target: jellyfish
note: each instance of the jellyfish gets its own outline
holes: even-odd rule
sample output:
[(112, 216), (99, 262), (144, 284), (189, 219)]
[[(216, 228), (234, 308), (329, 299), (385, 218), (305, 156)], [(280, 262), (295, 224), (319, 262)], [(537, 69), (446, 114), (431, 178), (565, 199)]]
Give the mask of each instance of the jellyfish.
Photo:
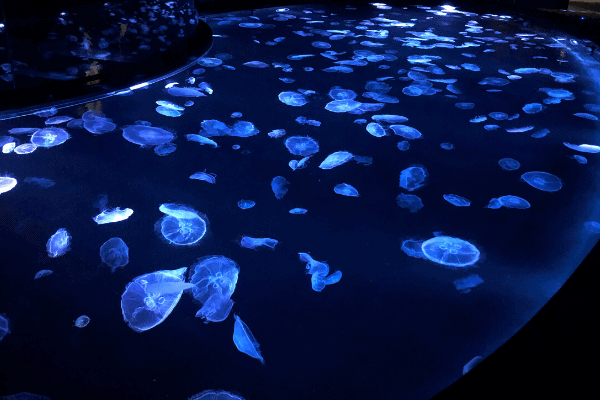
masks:
[(221, 322), (227, 318), (231, 310), (234, 303), (231, 299), (225, 296), (218, 292), (215, 292), (208, 298), (200, 310), (196, 313), (196, 317), (198, 317), (206, 319), (205, 323), (212, 322)]
[(160, 156), (164, 156), (172, 153), (176, 150), (177, 146), (173, 143), (167, 143), (165, 144), (156, 146), (154, 149), (155, 153)]
[(248, 137), (253, 136), (261, 132), (255, 127), (253, 123), (246, 121), (237, 121), (233, 126), (229, 134), (230, 136), (243, 137)]
[(463, 375), (465, 375), (467, 373), (483, 360), (484, 359), (480, 356), (476, 356), (469, 361), (469, 362), (464, 365), (463, 370)]
[(483, 279), (476, 274), (473, 274), (463, 278), (452, 281), (457, 290), (463, 293), (469, 293), (471, 290), (473, 288), (484, 282)]
[(5, 336), (10, 333), (8, 319), (1, 315), (0, 316), (0, 341), (2, 341)]
[(520, 168), (520, 164), (518, 161), (511, 158), (504, 158), (500, 160), (499, 160), (498, 164), (505, 170), (512, 171), (510, 170), (515, 170)]
[(423, 241), (419, 241), (411, 239), (402, 241), (401, 250), (411, 257), (418, 258), (425, 258), (425, 257), (421, 249)]
[(129, 208), (126, 208), (122, 210), (118, 207), (111, 210), (105, 209), (98, 215), (92, 218), (98, 225), (110, 223), (119, 222), (127, 219), (133, 214), (133, 210)]
[(464, 267), (475, 264), (480, 259), (480, 251), (472, 244), (467, 241), (457, 238), (445, 236), (438, 236), (423, 242), (421, 249), (426, 258), (432, 261), (446, 266), (455, 267)]
[(392, 129), (396, 135), (401, 136), (408, 140), (416, 139), (422, 137), (422, 134), (416, 129), (412, 127), (404, 125), (392, 125), (391, 124), (390, 129)]
[(377, 137), (381, 137), (386, 136), (385, 129), (380, 124), (376, 123), (368, 123), (366, 127), (367, 132), (373, 136)]
[(397, 124), (408, 121), (408, 118), (404, 117), (405, 116), (393, 115), (386, 114), (382, 115), (373, 115), (371, 118), (379, 123), (382, 122), (392, 124)]
[[(510, 208), (521, 209), (525, 209), (530, 208), (530, 203), (524, 199), (519, 197), (510, 195), (505, 195), (507, 196), (502, 196), (497, 199), (500, 204), (505, 207)], [(493, 207), (488, 207), (491, 208)]]
[(63, 143), (71, 137), (69, 135), (64, 129), (51, 127), (38, 130), (31, 136), (30, 141), (34, 144), (39, 147), (53, 147), (59, 145)]
[(473, 109), (475, 105), (476, 104), (468, 102), (464, 102), (462, 103), (456, 103), (455, 106), (460, 109), (466, 110)]
[(257, 247), (264, 246), (274, 249), (278, 242), (277, 240), (269, 238), (254, 238), (246, 236), (243, 236), (240, 243), (241, 246), (247, 248), (252, 249), (256, 249)]
[(75, 326), (79, 328), (83, 328), (87, 326), (89, 324), (90, 320), (90, 319), (88, 316), (84, 315), (82, 315), (75, 320)]
[(187, 400), (245, 400), (241, 397), (225, 391), (217, 390), (219, 391), (211, 390), (206, 390), (202, 392), (192, 396)]
[(550, 192), (554, 192), (560, 190), (562, 186), (561, 180), (557, 177), (551, 174), (545, 172), (537, 171), (531, 171), (533, 172), (528, 172), (521, 175), (521, 179), (526, 182), (533, 187), (540, 190)]
[(409, 209), (410, 212), (416, 212), (420, 210), (423, 206), (422, 200), (418, 196), (409, 194), (405, 194), (401, 193), (396, 199), (398, 206)]
[(137, 144), (143, 147), (148, 146), (161, 145), (169, 142), (174, 139), (174, 134), (161, 128), (141, 125), (130, 125), (123, 128), (123, 137), (128, 141), (132, 143)]
[(197, 243), (206, 234), (207, 228), (207, 218), (199, 213), (195, 210), (186, 206), (169, 203), (160, 205), (159, 210), (168, 215), (158, 221), (155, 227), (160, 233), (169, 243), (177, 245), (191, 245)]
[(357, 95), (354, 91), (346, 89), (343, 89), (339, 87), (334, 87), (329, 91), (328, 95), (334, 100), (353, 100)]
[(285, 178), (280, 176), (276, 176), (271, 182), (271, 186), (276, 198), (279, 199), (283, 198), (283, 196), (287, 193), (288, 189), (286, 185), (290, 184), (289, 183)]
[(238, 316), (234, 314), (235, 322), (234, 328), (233, 339), (234, 343), (238, 349), (240, 351), (250, 356), (259, 360), (264, 366), (264, 360), (259, 349), (259, 345), (251, 332), (248, 327)]
[(457, 195), (451, 194), (444, 194), (443, 197), (445, 200), (454, 205), (459, 207), (463, 207), (470, 206), (471, 202), (471, 201), (463, 197)]
[(134, 330), (138, 332), (142, 332), (152, 328), (163, 322), (167, 318), (179, 301), (184, 290), (194, 287), (194, 284), (184, 282), (185, 273), (187, 268), (184, 267), (176, 270), (164, 270), (146, 274), (137, 277), (127, 285), (121, 299), (121, 304), (122, 312), (125, 322)]
[(298, 253), (300, 260), (307, 263), (306, 266), (307, 273), (312, 275), (311, 278), (311, 285), (314, 291), (321, 292), (326, 285), (330, 285), (339, 282), (342, 276), (341, 271), (337, 271), (327, 277), (329, 270), (328, 264), (315, 260), (307, 253)]
[(272, 138), (278, 138), (284, 136), (286, 133), (287, 132), (283, 129), (276, 129), (268, 133), (268, 136)]
[(53, 271), (51, 270), (41, 270), (37, 272), (34, 277), (34, 280), (42, 277), (47, 276), (53, 273)]
[(297, 107), (305, 105), (308, 101), (306, 99), (301, 93), (289, 91), (284, 91), (279, 94), (278, 97), (281, 102), (288, 105)]
[(55, 258), (63, 255), (69, 250), (69, 246), (71, 241), (71, 237), (65, 228), (59, 228), (57, 232), (52, 235), (47, 242), (46, 247), (48, 255), (52, 258)]
[(425, 185), (428, 174), (426, 169), (422, 167), (409, 167), (401, 172), (400, 177), (400, 181), (399, 186), (407, 190), (412, 191), (416, 189)]
[(84, 122), (83, 127), (89, 132), (95, 134), (102, 134), (113, 131), (117, 127), (114, 123), (103, 118), (98, 118), (93, 120)]
[(184, 87), (172, 86), (167, 89), (167, 92), (171, 95), (177, 97), (202, 97), (206, 95), (200, 91), (200, 88), (192, 87)]
[(197, 260), (196, 264), (192, 265), (190, 269), (190, 283), (194, 284), (192, 291), (193, 296), (198, 302), (205, 303), (214, 293), (218, 293), (229, 299), (234, 292), (237, 282), (239, 273), (239, 269), (236, 263), (232, 260), (223, 256), (205, 256)]
[(18, 146), (16, 146), (14, 150), (13, 150), (15, 154), (29, 154), (33, 152), (37, 149), (37, 145), (36, 145), (32, 143), (25, 143)]
[(243, 209), (247, 209), (251, 208), (256, 204), (254, 201), (250, 200), (239, 200), (237, 204), (239, 208)]
[(402, 151), (407, 151), (410, 147), (410, 143), (407, 141), (402, 141), (397, 143), (397, 148)]
[(190, 176), (190, 179), (202, 180), (207, 182), (210, 183), (215, 183), (216, 174), (209, 173), (203, 172), (197, 172)]
[(100, 248), (100, 256), (103, 262), (111, 267), (112, 273), (118, 268), (123, 267), (127, 265), (129, 261), (129, 250), (126, 244), (122, 239), (117, 237), (113, 237), (105, 242)]
[(352, 186), (348, 184), (344, 183), (340, 184), (339, 184), (334, 187), (334, 192), (341, 195), (353, 197), (359, 197), (359, 194), (357, 190)]
[(544, 107), (542, 104), (538, 103), (529, 103), (531, 104), (527, 104), (522, 108), (525, 113), (530, 114), (534, 114), (540, 112)]
[(319, 166), (319, 168), (324, 169), (331, 169), (335, 167), (343, 164), (347, 162), (353, 158), (353, 154), (349, 152), (345, 151), (340, 151), (330, 154)]
[(348, 112), (360, 107), (361, 103), (353, 100), (346, 99), (344, 100), (334, 100), (326, 104), (325, 109), (331, 112), (338, 113)]
[(303, 208), (294, 208), (289, 211), (290, 214), (303, 214), (307, 213), (308, 210), (307, 210)]
[(564, 145), (569, 148), (578, 151), (588, 153), (599, 153), (600, 151), (600, 146), (587, 144), (576, 145), (565, 142), (563, 142)]
[(209, 145), (215, 148), (219, 147), (217, 143), (214, 141), (208, 138), (201, 135), (195, 134), (187, 134), (186, 137), (188, 141), (194, 141), (201, 144), (202, 145)]
[(259, 61), (250, 61), (242, 64), (249, 67), (258, 68), (265, 68), (269, 67), (269, 65), (263, 62)]

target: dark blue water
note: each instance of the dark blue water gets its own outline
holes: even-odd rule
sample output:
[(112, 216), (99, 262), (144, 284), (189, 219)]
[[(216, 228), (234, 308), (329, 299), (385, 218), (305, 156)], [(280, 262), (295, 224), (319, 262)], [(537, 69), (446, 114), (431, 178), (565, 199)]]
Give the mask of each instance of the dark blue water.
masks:
[[(562, 142), (597, 144), (598, 123), (571, 115), (598, 101), (592, 66), (580, 60), (576, 46), (566, 41), (563, 49), (543, 46), (557, 42), (545, 33), (525, 41), (515, 34), (532, 33), (515, 22), (471, 14), (435, 14), (423, 9), (327, 9), (315, 5), (282, 12), (298, 18), (274, 22), (275, 9), (244, 13), (207, 17), (217, 37), (207, 57), (227, 52), (232, 58), (223, 62), (236, 70), (208, 67), (200, 77), (189, 71), (126, 95), (59, 110), (59, 114), (79, 118), (88, 110), (100, 110), (120, 128), (102, 135), (66, 128), (72, 137), (59, 147), (39, 148), (31, 155), (1, 154), (0, 170), (20, 182), (9, 192), (0, 194), (2, 234), (0, 312), (9, 320), (11, 332), (1, 342), (0, 390), (3, 395), (26, 391), (57, 399), (80, 395), (90, 398), (183, 399), (207, 389), (224, 389), (249, 399), (307, 399), (338, 398), (427, 399), (461, 376), (463, 365), (477, 355), (485, 357), (509, 338), (555, 293), (597, 240), (583, 228), (583, 222), (596, 219), (597, 155), (570, 151)], [(119, 301), (126, 285), (141, 274), (190, 266), (206, 255), (225, 255), (241, 267), (232, 312), (244, 319), (260, 346), (266, 365), (238, 351), (233, 342), (233, 314), (223, 322), (205, 324), (194, 316), (200, 307), (186, 292), (166, 321), (143, 333), (134, 332), (123, 320)], [(471, 242), (482, 254), (475, 266), (451, 269), (428, 260), (413, 258), (401, 251), (402, 240), (428, 240), (439, 233)], [(184, 204), (208, 216), (208, 232), (195, 246), (170, 246), (153, 230), (163, 203)], [(357, 102), (375, 103), (361, 95), (367, 82), (384, 76), (398, 102), (361, 115), (327, 112), (328, 91), (335, 85), (358, 92)], [(408, 97), (401, 90), (412, 82), (405, 72), (419, 66), (406, 60), (414, 54), (441, 56), (433, 61), (446, 75), (427, 74), (430, 79), (454, 79), (462, 94), (451, 97), (445, 83), (431, 82), (440, 92), (430, 96)], [(375, 114), (401, 114), (424, 135), (403, 152), (396, 148), (401, 136), (374, 137), (353, 120)], [(121, 127), (143, 120), (176, 134), (177, 151), (163, 157), (123, 139)], [(350, 74), (321, 72), (334, 64), (309, 43), (328, 40), (340, 60), (351, 59), (353, 50), (394, 51), (399, 60), (358, 66)], [(261, 133), (250, 137), (213, 137), (219, 148), (187, 141), (186, 134), (198, 134), (203, 120), (215, 119), (230, 125), (240, 120), (252, 122)], [(364, 33), (356, 24), (378, 16), (416, 25), (368, 28), (390, 30), (388, 39), (357, 37), (329, 40), (321, 28)], [(343, 274), (341, 281), (315, 293), (297, 252), (305, 252)], [(289, 136), (311, 136), (321, 147), (304, 168), (292, 171), (287, 163), (293, 158), (283, 143)], [(111, 237), (120, 237), (129, 246), (130, 264), (113, 272), (100, 261), (99, 247)], [(576, 74), (573, 82), (559, 83), (548, 73), (525, 74), (502, 87), (481, 86), (478, 81), (526, 67)], [(194, 99), (170, 96), (164, 86), (175, 81), (185, 87), (190, 76), (209, 83), (215, 93)], [(134, 214), (125, 221), (97, 226), (94, 202), (106, 193), (109, 207), (133, 208)], [(391, 40), (429, 31), (453, 39), (456, 46), (469, 42), (480, 47), (422, 49), (415, 40)], [(527, 171), (545, 171), (560, 178), (564, 186), (557, 192), (539, 191), (518, 178)], [(547, 105), (539, 114), (527, 115), (520, 107), (547, 99), (542, 87), (568, 89), (575, 99)], [(327, 171), (317, 168), (327, 155), (340, 150), (374, 158), (371, 166), (350, 162)], [(398, 186), (400, 171), (415, 165), (427, 168), (428, 184), (410, 193)], [(72, 235), (71, 249), (60, 258), (47, 257), (46, 240), (61, 227)], [(484, 208), (491, 199), (506, 195), (520, 196), (532, 204), (530, 209)], [(156, 101), (196, 102), (175, 119), (155, 113)], [(315, 90), (303, 107), (291, 107), (277, 100), (280, 91)], [(1, 122), (1, 135), (16, 127), (44, 127), (44, 119), (34, 115)], [(419, 195), (425, 206), (414, 214), (397, 206), (396, 197), (401, 193)], [(252, 250), (239, 246), (242, 236), (277, 239), (277, 247)], [(467, 293), (458, 292), (452, 281), (477, 273), (485, 282)], [(520, 113), (516, 120), (472, 123), (468, 120), (491, 112)], [(270, 189), (275, 175), (287, 178), (289, 191), (279, 200)], [(342, 182), (356, 187), (360, 197), (344, 197), (332, 189)], [(471, 200), (470, 207), (457, 207), (444, 200), (443, 194), (455, 194)], [(189, 179), (190, 175), (203, 170), (216, 174), (216, 184)], [(47, 189), (22, 181), (27, 177), (45, 177), (57, 183)], [(522, 164), (517, 171), (504, 171), (497, 162), (509, 156)], [(73, 321), (83, 313), (92, 319), (86, 328), (74, 328)], [(445, 65), (477, 64), (482, 71), (452, 70)], [(294, 121), (299, 115), (322, 122), (318, 127)], [(243, 22), (272, 24), (272, 28), (240, 28)], [(242, 65), (253, 60), (272, 65), (261, 70)], [(534, 125), (532, 132), (508, 133), (506, 129)], [(483, 30), (465, 32), (467, 21), (477, 21)], [(274, 129), (286, 129), (286, 136), (275, 139), (266, 134)], [(244, 211), (236, 205), (243, 198), (257, 203)], [(544, 139), (529, 136), (543, 127), (551, 131)], [(36, 271), (49, 268), (54, 274), (34, 280)], [(383, 43), (383, 48), (361, 46), (363, 39)], [(316, 54), (298, 61), (287, 60), (289, 54)], [(453, 104), (472, 101), (475, 109), (461, 110)], [(291, 64), (291, 73), (272, 66), (273, 62)], [(297, 206), (309, 210), (302, 216), (288, 213)], [(277, 37), (287, 38), (273, 47), (263, 44)], [(570, 157), (575, 154), (588, 157), (585, 166)], [(477, 37), (495, 37), (508, 43), (485, 42)], [(484, 124), (500, 124), (499, 130), (485, 131)], [(301, 30), (315, 34), (305, 38), (291, 32)], [(294, 78), (295, 83), (283, 83), (278, 77)], [(441, 148), (440, 143), (453, 143), (451, 151)], [(27, 135), (12, 135), (25, 144)]]

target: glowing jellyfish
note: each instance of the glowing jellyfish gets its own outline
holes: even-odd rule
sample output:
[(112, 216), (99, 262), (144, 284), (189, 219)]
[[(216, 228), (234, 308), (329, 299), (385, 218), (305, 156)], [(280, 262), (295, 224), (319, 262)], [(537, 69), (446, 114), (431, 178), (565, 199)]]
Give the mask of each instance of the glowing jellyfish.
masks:
[(294, 208), (289, 211), (290, 214), (303, 214), (307, 213), (308, 210), (307, 210), (303, 208)]
[(198, 302), (205, 303), (213, 294), (218, 293), (226, 298), (230, 298), (234, 291), (237, 283), (239, 273), (239, 269), (236, 263), (232, 260), (223, 256), (207, 256), (198, 259), (196, 263), (190, 267), (190, 283), (194, 284), (192, 290), (193, 296)]
[(320, 293), (326, 285), (330, 285), (339, 282), (342, 276), (342, 271), (337, 271), (328, 276), (329, 272), (329, 267), (326, 263), (315, 260), (307, 253), (298, 253), (300, 260), (307, 263), (306, 266), (307, 273), (312, 275), (311, 278), (311, 285), (313, 290)]
[(17, 179), (10, 177), (0, 177), (0, 194), (4, 193), (9, 191), (15, 187), (17, 183)]
[(127, 285), (121, 299), (121, 304), (122, 312), (125, 322), (134, 330), (138, 332), (142, 332), (152, 328), (163, 322), (170, 314), (179, 301), (184, 291), (195, 286), (189, 283), (185, 283), (184, 279), (186, 267), (175, 270), (164, 270), (142, 275), (137, 277)]
[(426, 185), (426, 180), (428, 176), (427, 170), (422, 167), (409, 167), (401, 172), (400, 177), (399, 186), (407, 190), (412, 191), (422, 186)]
[(208, 138), (201, 135), (195, 134), (187, 134), (186, 137), (188, 141), (193, 141), (201, 144), (202, 145), (209, 145), (215, 148), (219, 147), (217, 143), (211, 139)]
[(137, 125), (132, 125), (123, 127), (123, 137), (129, 142), (143, 146), (148, 146), (161, 145), (169, 142), (174, 139), (174, 134), (163, 129), (151, 126)]
[(242, 397), (225, 391), (215, 390), (207, 390), (192, 396), (187, 400), (244, 400)]
[(103, 262), (111, 267), (112, 273), (117, 268), (123, 267), (127, 265), (129, 261), (129, 250), (127, 246), (121, 238), (115, 237), (106, 241), (100, 248), (100, 256)]
[(463, 207), (470, 206), (471, 202), (471, 201), (463, 197), (457, 195), (451, 194), (444, 194), (443, 197), (445, 200), (454, 205), (459, 207)]
[(297, 107), (305, 105), (308, 101), (306, 99), (302, 94), (297, 92), (286, 91), (282, 92), (278, 95), (279, 100), (285, 104)]
[(86, 327), (89, 323), (90, 322), (90, 318), (88, 316), (84, 315), (82, 315), (75, 320), (74, 326), (79, 327), (77, 328), (82, 328)]
[(205, 319), (205, 323), (212, 322), (221, 322), (227, 318), (231, 310), (234, 303), (230, 298), (224, 296), (220, 293), (217, 292), (212, 294), (204, 304), (202, 308), (197, 312), (195, 316)]
[(65, 228), (59, 228), (57, 232), (52, 235), (47, 242), (46, 247), (47, 252), (50, 257), (55, 258), (63, 255), (69, 250), (69, 246), (71, 241), (71, 237)]
[(252, 333), (247, 326), (238, 316), (234, 314), (235, 321), (233, 339), (234, 343), (238, 349), (240, 351), (252, 357), (258, 359), (264, 366), (264, 360), (259, 349), (259, 345)]
[(53, 271), (51, 270), (41, 270), (37, 272), (34, 277), (34, 280), (42, 277), (47, 276), (53, 273)]
[(382, 137), (386, 136), (385, 129), (380, 124), (376, 123), (371, 123), (367, 124), (366, 129), (368, 133), (375, 137)]
[(164, 156), (172, 153), (176, 150), (177, 146), (175, 144), (171, 143), (165, 143), (167, 144), (160, 145), (155, 147), (154, 150), (155, 153), (160, 156)]
[(240, 243), (241, 246), (247, 248), (252, 249), (256, 249), (257, 247), (264, 246), (274, 249), (278, 242), (277, 240), (270, 238), (254, 238), (246, 236), (243, 236)]
[(251, 208), (256, 204), (254, 201), (250, 200), (239, 200), (237, 204), (239, 208), (243, 209), (247, 209)]
[(169, 203), (160, 205), (159, 210), (168, 215), (158, 221), (155, 227), (165, 239), (170, 243), (176, 245), (191, 245), (198, 242), (205, 234), (207, 230), (207, 220), (205, 216), (201, 215), (195, 210), (186, 206)]
[(100, 214), (94, 217), (93, 218), (96, 223), (100, 225), (103, 224), (118, 222), (128, 219), (133, 213), (133, 210), (129, 208), (126, 208), (122, 210), (118, 207), (112, 210), (108, 209), (103, 210)]
[(412, 127), (404, 125), (392, 125), (391, 124), (390, 129), (392, 129), (396, 135), (404, 137), (406, 139), (410, 140), (420, 138), (422, 137), (422, 134), (416, 129)]
[(334, 87), (329, 91), (328, 95), (334, 100), (353, 100), (357, 95), (354, 91), (346, 89), (343, 89), (339, 87)]
[(464, 240), (446, 236), (438, 236), (423, 242), (421, 249), (425, 257), (430, 260), (439, 264), (452, 267), (464, 267), (475, 264), (479, 260), (480, 252), (474, 245)]
[[(530, 208), (530, 203), (524, 199), (517, 196), (507, 195), (506, 196), (502, 196), (497, 199), (500, 205), (509, 208), (521, 209), (525, 209)], [(493, 208), (492, 206), (488, 208)]]
[(18, 146), (14, 148), (14, 153), (19, 154), (29, 154), (33, 152), (37, 149), (37, 145), (36, 145), (32, 143), (26, 143)]
[(95, 134), (102, 134), (113, 131), (117, 126), (112, 122), (102, 118), (98, 118), (93, 120), (84, 122), (83, 127), (89, 132)]
[(554, 192), (560, 190), (562, 186), (561, 180), (557, 177), (551, 174), (545, 172), (537, 171), (531, 171), (533, 172), (528, 172), (521, 175), (521, 179), (526, 182), (533, 187), (540, 190), (550, 192)]
[(248, 137), (253, 136), (259, 133), (259, 130), (255, 127), (253, 123), (246, 121), (237, 121), (233, 126), (229, 135), (239, 137)]
[(302, 156), (309, 156), (319, 151), (319, 147), (317, 142), (313, 139), (309, 137), (296, 136), (292, 136), (285, 141), (285, 145), (291, 154)]
[(190, 179), (202, 180), (213, 184), (215, 183), (216, 175), (217, 174), (202, 172), (197, 172), (190, 176)]
[(276, 176), (271, 182), (271, 186), (276, 198), (279, 199), (283, 198), (283, 196), (287, 193), (288, 189), (286, 186), (290, 183), (285, 179), (286, 178), (280, 176)]
[(0, 315), (0, 341), (2, 341), (5, 336), (10, 333), (9, 325), (8, 323), (8, 319)]
[(500, 160), (499, 160), (498, 164), (500, 165), (502, 169), (510, 171), (512, 170), (516, 170), (520, 168), (520, 164), (518, 161), (511, 158), (504, 158)]
[(334, 100), (326, 104), (325, 109), (331, 112), (338, 113), (348, 112), (356, 109), (360, 107), (361, 103), (353, 100), (346, 99), (344, 100)]
[(542, 104), (538, 103), (529, 103), (531, 104), (527, 104), (522, 108), (525, 113), (530, 114), (534, 114), (540, 112), (544, 107)]
[(329, 155), (319, 166), (319, 168), (324, 169), (331, 169), (335, 167), (343, 164), (347, 162), (353, 158), (353, 154), (349, 152), (345, 151), (339, 151)]
[(39, 147), (53, 147), (59, 145), (63, 143), (71, 137), (69, 135), (64, 129), (51, 127), (38, 130), (32, 135), (30, 141), (34, 144)]
[(418, 258), (423, 258), (425, 257), (421, 249), (423, 241), (419, 241), (411, 239), (409, 239), (402, 242), (401, 250), (411, 257)]
[(452, 281), (457, 290), (463, 293), (470, 293), (471, 289), (479, 285), (484, 282), (483, 279), (476, 274), (473, 274), (463, 278)]

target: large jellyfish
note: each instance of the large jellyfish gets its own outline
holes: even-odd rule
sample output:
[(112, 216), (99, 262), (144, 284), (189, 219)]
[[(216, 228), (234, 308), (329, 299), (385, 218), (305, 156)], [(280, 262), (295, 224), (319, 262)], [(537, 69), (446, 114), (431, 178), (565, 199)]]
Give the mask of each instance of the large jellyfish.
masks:
[(259, 349), (259, 345), (252, 333), (247, 326), (238, 316), (234, 314), (235, 321), (233, 339), (234, 343), (238, 349), (240, 351), (250, 356), (259, 360), (264, 366), (264, 360)]
[(32, 135), (30, 141), (34, 144), (39, 147), (53, 147), (59, 145), (63, 143), (70, 138), (69, 134), (65, 130), (60, 128), (51, 127), (38, 130)]
[(475, 246), (468, 242), (461, 239), (445, 236), (438, 236), (423, 242), (421, 249), (425, 257), (433, 262), (452, 267), (465, 267), (474, 264), (479, 260), (480, 252)]
[(69, 250), (69, 246), (71, 241), (71, 237), (65, 228), (59, 228), (56, 233), (51, 236), (46, 245), (47, 252), (50, 257), (55, 258), (63, 255)]
[(188, 268), (184, 267), (176, 270), (164, 270), (142, 275), (137, 277), (127, 285), (121, 299), (121, 306), (124, 319), (132, 329), (138, 332), (142, 332), (152, 328), (163, 322), (167, 318), (179, 301), (184, 290), (189, 289), (196, 285), (184, 282), (185, 271)]
[(525, 173), (521, 176), (522, 180), (526, 182), (533, 187), (543, 191), (554, 192), (560, 190), (562, 186), (561, 180), (557, 177), (551, 174), (545, 172), (537, 171), (534, 171)]
[(148, 146), (161, 145), (169, 142), (174, 139), (174, 134), (161, 128), (141, 125), (131, 125), (123, 127), (123, 137), (129, 142), (143, 146)]
[(169, 243), (177, 245), (191, 245), (198, 242), (205, 234), (207, 230), (207, 218), (199, 213), (195, 210), (187, 206), (170, 203), (160, 205), (159, 210), (168, 215), (157, 222), (155, 228)]
[(285, 141), (285, 145), (291, 154), (302, 156), (309, 156), (318, 152), (319, 148), (318, 143), (313, 139), (309, 137), (296, 136), (292, 136)]
[(126, 244), (122, 239), (117, 237), (113, 237), (105, 242), (100, 248), (100, 257), (104, 263), (111, 267), (112, 273), (117, 268), (123, 267), (127, 265), (129, 261), (129, 250)]
[(192, 291), (194, 298), (204, 304), (214, 293), (218, 293), (227, 298), (231, 297), (236, 287), (239, 271), (237, 264), (232, 260), (226, 257), (213, 255), (200, 258), (190, 269), (190, 280), (195, 286)]

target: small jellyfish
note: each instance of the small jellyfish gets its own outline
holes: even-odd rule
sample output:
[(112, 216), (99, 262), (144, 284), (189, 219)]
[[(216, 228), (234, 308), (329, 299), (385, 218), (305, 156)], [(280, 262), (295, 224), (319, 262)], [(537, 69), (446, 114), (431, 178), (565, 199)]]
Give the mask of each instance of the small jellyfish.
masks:
[(511, 158), (504, 158), (498, 161), (498, 163), (502, 169), (510, 171), (519, 169), (520, 168), (520, 164), (518, 161)]
[(35, 275), (34, 280), (42, 277), (47, 276), (53, 273), (53, 271), (51, 270), (39, 270)]
[(296, 136), (292, 136), (285, 141), (285, 145), (291, 154), (302, 156), (309, 156), (318, 152), (319, 148), (318, 143), (313, 139), (309, 137)]
[(16, 154), (29, 154), (33, 152), (37, 149), (37, 145), (36, 145), (32, 143), (25, 143), (15, 147), (14, 152)]
[(203, 238), (207, 230), (207, 218), (199, 213), (195, 210), (186, 206), (169, 203), (160, 205), (159, 210), (168, 215), (158, 221), (154, 228), (170, 243), (176, 245), (191, 245), (196, 243)]
[(533, 187), (540, 190), (550, 192), (554, 192), (560, 190), (562, 186), (561, 180), (557, 177), (551, 174), (545, 172), (537, 171), (531, 171), (533, 172), (528, 172), (521, 175), (521, 179), (526, 182)]
[(422, 186), (426, 185), (426, 180), (428, 176), (427, 170), (422, 167), (409, 167), (401, 172), (400, 177), (400, 181), (399, 186), (407, 190), (412, 191)]
[(197, 172), (190, 176), (190, 179), (202, 180), (213, 184), (215, 183), (216, 175), (217, 174), (202, 172)]
[(217, 143), (211, 139), (208, 138), (201, 135), (195, 134), (187, 134), (186, 137), (188, 141), (193, 141), (201, 144), (202, 145), (209, 145), (215, 148), (219, 147)]
[[(502, 196), (497, 199), (500, 204), (505, 207), (510, 208), (521, 209), (525, 209), (530, 208), (530, 203), (524, 199), (519, 197), (510, 195), (505, 195), (507, 196)], [(488, 207), (491, 208), (493, 207)]]
[(240, 351), (250, 356), (259, 360), (264, 366), (264, 360), (259, 349), (259, 345), (251, 332), (248, 327), (238, 316), (234, 314), (235, 322), (234, 328), (233, 339), (234, 343), (238, 349)]
[(96, 223), (100, 225), (103, 224), (118, 222), (128, 219), (133, 213), (133, 210), (129, 208), (126, 208), (122, 210), (117, 206), (116, 208), (111, 210), (107, 209), (103, 210), (100, 214), (94, 217), (93, 218)]
[(473, 288), (484, 282), (483, 279), (476, 274), (473, 274), (463, 278), (452, 281), (457, 290), (463, 293), (469, 293), (471, 290)]
[(306, 267), (307, 273), (312, 275), (311, 280), (312, 289), (317, 292), (321, 292), (326, 285), (330, 285), (339, 282), (342, 276), (341, 271), (337, 271), (328, 276), (329, 272), (329, 267), (326, 263), (315, 260), (307, 253), (298, 253), (300, 260), (306, 262)]
[(401, 136), (408, 140), (411, 140), (421, 138), (422, 136), (421, 132), (414, 128), (406, 125), (392, 125), (391, 124), (390, 129), (392, 129), (396, 135)]
[(206, 319), (205, 323), (212, 322), (220, 322), (226, 319), (228, 316), (234, 303), (230, 298), (223, 296), (220, 292), (215, 292), (208, 298), (201, 309), (196, 313), (196, 317), (200, 317)]
[(288, 105), (297, 107), (305, 105), (308, 102), (305, 97), (301, 93), (289, 91), (284, 91), (279, 94), (278, 97), (281, 102)]
[(269, 238), (254, 238), (246, 236), (243, 236), (240, 243), (241, 246), (247, 248), (252, 249), (256, 249), (257, 247), (264, 246), (274, 249), (278, 242), (277, 240)]
[(386, 136), (385, 129), (380, 124), (376, 123), (371, 123), (367, 124), (366, 129), (368, 133), (375, 137), (382, 137)]
[(283, 196), (287, 193), (288, 189), (286, 186), (290, 183), (285, 179), (286, 178), (280, 176), (276, 176), (271, 182), (271, 186), (276, 198), (279, 199), (283, 198)]
[(123, 267), (127, 265), (129, 261), (129, 249), (125, 243), (121, 238), (115, 237), (106, 241), (100, 248), (100, 256), (103, 262), (111, 267), (112, 273), (118, 268)]
[(339, 184), (334, 187), (334, 192), (341, 195), (352, 197), (359, 197), (359, 194), (357, 190), (352, 186), (348, 184), (344, 183), (340, 184)]
[(480, 259), (480, 251), (473, 245), (467, 241), (457, 238), (445, 236), (437, 236), (422, 243), (422, 251), (426, 258), (432, 261), (446, 266), (455, 267), (464, 267), (475, 264)]
[(95, 134), (102, 134), (113, 131), (117, 127), (114, 123), (104, 118), (96, 118), (96, 119), (84, 122), (83, 127), (89, 132)]
[(530, 114), (534, 114), (540, 112), (544, 107), (542, 104), (538, 103), (529, 103), (531, 104), (527, 104), (522, 108), (525, 113)]
[(405, 194), (401, 193), (396, 199), (398, 206), (409, 209), (410, 212), (416, 212), (420, 210), (423, 206), (422, 200), (418, 196), (409, 194)]
[(303, 214), (307, 213), (307, 210), (303, 208), (294, 208), (289, 211), (290, 214)]
[(445, 200), (454, 205), (459, 207), (463, 207), (470, 206), (471, 202), (471, 201), (463, 197), (457, 195), (451, 194), (444, 194), (443, 197)]
[(254, 206), (256, 203), (254, 201), (250, 200), (239, 200), (237, 204), (239, 208), (244, 209), (248, 209), (254, 207)]
[(404, 240), (402, 243), (401, 250), (411, 257), (419, 258), (423, 258), (425, 257), (421, 249), (423, 241), (418, 241), (411, 239), (407, 239), (409, 240)]
[(89, 324), (90, 320), (90, 319), (88, 316), (84, 315), (82, 315), (75, 320), (75, 326), (79, 328), (83, 328), (87, 326)]
[(325, 109), (331, 112), (338, 113), (348, 112), (356, 109), (356, 108), (360, 107), (361, 103), (353, 100), (346, 99), (344, 100), (334, 100), (326, 104)]
[(55, 258), (63, 255), (69, 250), (69, 246), (71, 241), (71, 237), (65, 228), (59, 228), (57, 232), (53, 234), (47, 242), (46, 247), (47, 252), (50, 257)]
[(397, 148), (402, 151), (406, 151), (410, 148), (410, 144), (409, 142), (405, 140), (397, 143)]
[(142, 146), (150, 146), (166, 144), (175, 138), (174, 134), (161, 128), (141, 125), (131, 125), (123, 127), (123, 137), (130, 142)]
[(11, 332), (9, 328), (9, 326), (8, 319), (1, 315), (0, 316), (0, 341), (2, 341), (5, 336)]
[(154, 149), (155, 153), (160, 156), (164, 156), (173, 153), (176, 149), (177, 148), (176, 144), (172, 143), (167, 143), (165, 144), (156, 146)]
[(441, 143), (440, 146), (441, 148), (446, 150), (450, 150), (454, 148), (454, 145), (450, 143)]

